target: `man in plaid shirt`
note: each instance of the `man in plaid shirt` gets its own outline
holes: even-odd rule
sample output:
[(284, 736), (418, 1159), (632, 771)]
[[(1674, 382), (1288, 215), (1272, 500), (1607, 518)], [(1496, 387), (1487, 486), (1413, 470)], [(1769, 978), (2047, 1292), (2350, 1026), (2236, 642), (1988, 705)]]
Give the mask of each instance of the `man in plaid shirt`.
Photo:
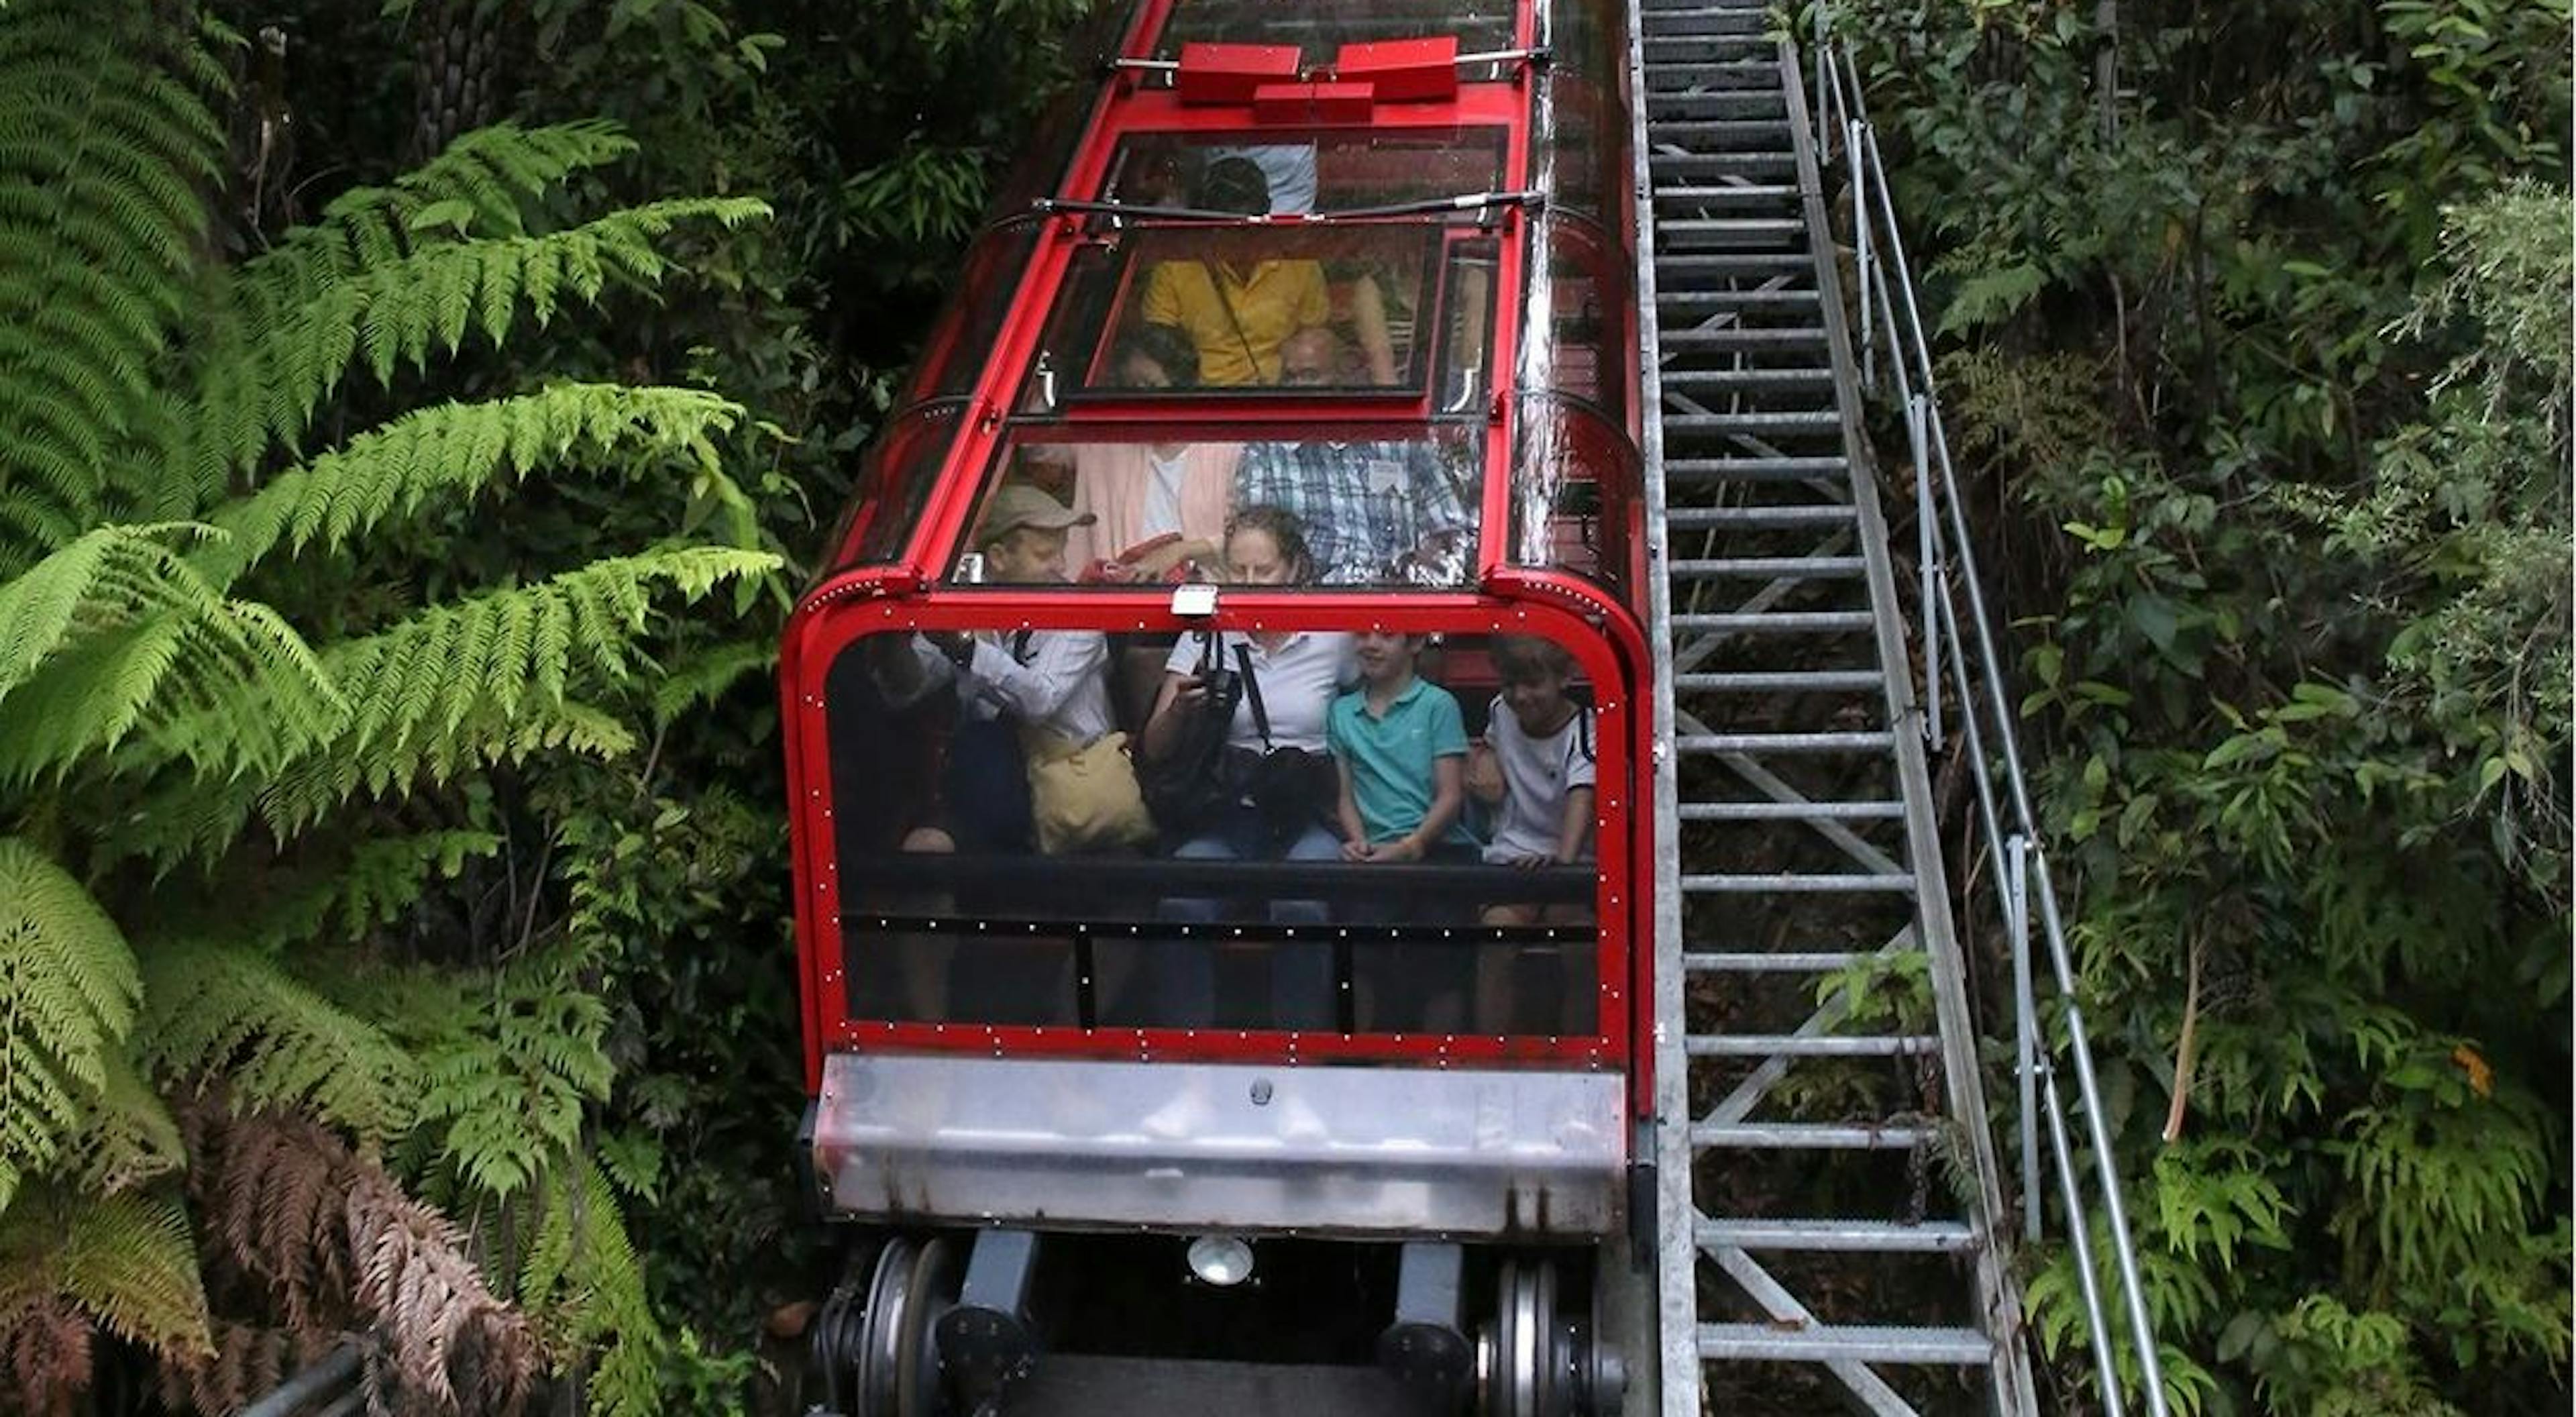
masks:
[[(1331, 441), (1254, 443), (1246, 447), (1237, 474), (1235, 506), (1278, 505), (1298, 517), (1312, 552), (1318, 581), (1327, 584), (1462, 584), (1469, 576), (1475, 545), (1475, 509), (1468, 499), (1474, 477), (1441, 447), (1427, 441), (1391, 440), (1357, 443)], [(1284, 383), (1321, 384), (1328, 379), (1334, 342), (1327, 331), (1310, 328), (1293, 337), (1283, 349)]]

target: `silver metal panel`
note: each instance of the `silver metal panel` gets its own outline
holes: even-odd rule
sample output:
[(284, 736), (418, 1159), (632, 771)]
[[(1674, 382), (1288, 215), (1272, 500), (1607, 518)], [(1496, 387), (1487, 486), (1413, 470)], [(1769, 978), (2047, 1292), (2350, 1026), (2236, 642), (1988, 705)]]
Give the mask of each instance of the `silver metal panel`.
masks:
[(832, 1204), (844, 1213), (1052, 1225), (1399, 1235), (1600, 1237), (1622, 1225), (1626, 1122), (1621, 1077), (1611, 1073), (1298, 1065), (1292, 1066), (838, 1054), (828, 1057), (816, 1118), (814, 1163)]

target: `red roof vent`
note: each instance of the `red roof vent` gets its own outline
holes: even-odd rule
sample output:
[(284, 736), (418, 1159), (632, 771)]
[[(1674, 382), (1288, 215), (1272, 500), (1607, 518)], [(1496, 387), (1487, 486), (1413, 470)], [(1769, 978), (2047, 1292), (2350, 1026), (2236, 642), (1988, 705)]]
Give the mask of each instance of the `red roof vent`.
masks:
[(1333, 73), (1338, 80), (1372, 84), (1378, 100), (1388, 102), (1446, 102), (1456, 99), (1459, 87), (1457, 74), (1458, 42), (1455, 35), (1395, 41), (1345, 44), (1339, 50)]
[(1238, 105), (1252, 102), (1262, 86), (1294, 81), (1300, 76), (1300, 51), (1297, 47), (1194, 42), (1183, 45), (1174, 80), (1180, 102), (1192, 105)]
[(1336, 81), (1263, 84), (1253, 93), (1254, 120), (1267, 124), (1289, 124), (1300, 123), (1339, 124), (1367, 122), (1371, 115), (1376, 94), (1371, 84)]

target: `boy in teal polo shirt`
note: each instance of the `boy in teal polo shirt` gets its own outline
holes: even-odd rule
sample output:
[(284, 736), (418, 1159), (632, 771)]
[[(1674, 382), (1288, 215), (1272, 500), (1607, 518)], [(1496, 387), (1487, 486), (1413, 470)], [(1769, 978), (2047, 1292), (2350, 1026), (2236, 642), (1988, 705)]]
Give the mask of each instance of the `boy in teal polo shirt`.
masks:
[[(1468, 742), (1456, 697), (1414, 673), (1421, 637), (1370, 631), (1355, 637), (1362, 686), (1332, 702), (1325, 735), (1339, 775), (1338, 816), (1348, 862), (1475, 861), (1476, 841), (1461, 823)], [(1454, 1032), (1463, 1022), (1463, 996), (1471, 959), (1460, 949), (1405, 949), (1383, 943), (1359, 943), (1352, 950), (1361, 1030)], [(1435, 923), (1409, 901), (1379, 896), (1342, 915), (1359, 923)]]
[(1338, 812), (1345, 860), (1379, 862), (1415, 861), (1473, 851), (1476, 839), (1463, 827), (1464, 768), (1469, 746), (1458, 701), (1448, 692), (1415, 676), (1421, 637), (1372, 631), (1356, 635), (1356, 655), (1362, 686), (1337, 698), (1329, 708), (1326, 743), (1337, 763), (1340, 785)]

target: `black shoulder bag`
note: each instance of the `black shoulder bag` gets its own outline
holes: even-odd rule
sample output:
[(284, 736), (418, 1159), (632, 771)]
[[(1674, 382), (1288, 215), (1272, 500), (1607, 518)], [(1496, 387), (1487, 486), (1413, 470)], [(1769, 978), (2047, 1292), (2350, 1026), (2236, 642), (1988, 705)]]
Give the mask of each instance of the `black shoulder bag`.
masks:
[(1158, 828), (1168, 836), (1183, 837), (1198, 829), (1234, 798), (1221, 772), (1225, 741), (1242, 690), (1240, 677), (1211, 671), (1221, 669), (1215, 631), (1204, 632), (1202, 652), (1193, 674), (1209, 687), (1200, 711), (1182, 718), (1176, 727), (1175, 738), (1164, 753), (1137, 761), (1138, 786)]
[(1296, 747), (1275, 747), (1265, 705), (1251, 661), (1249, 646), (1239, 642), (1235, 647), (1240, 682), (1264, 747), (1261, 752), (1238, 748), (1226, 750), (1225, 780), (1258, 811), (1266, 844), (1273, 853), (1284, 850), (1311, 826), (1326, 821), (1338, 798), (1339, 778), (1330, 756)]

